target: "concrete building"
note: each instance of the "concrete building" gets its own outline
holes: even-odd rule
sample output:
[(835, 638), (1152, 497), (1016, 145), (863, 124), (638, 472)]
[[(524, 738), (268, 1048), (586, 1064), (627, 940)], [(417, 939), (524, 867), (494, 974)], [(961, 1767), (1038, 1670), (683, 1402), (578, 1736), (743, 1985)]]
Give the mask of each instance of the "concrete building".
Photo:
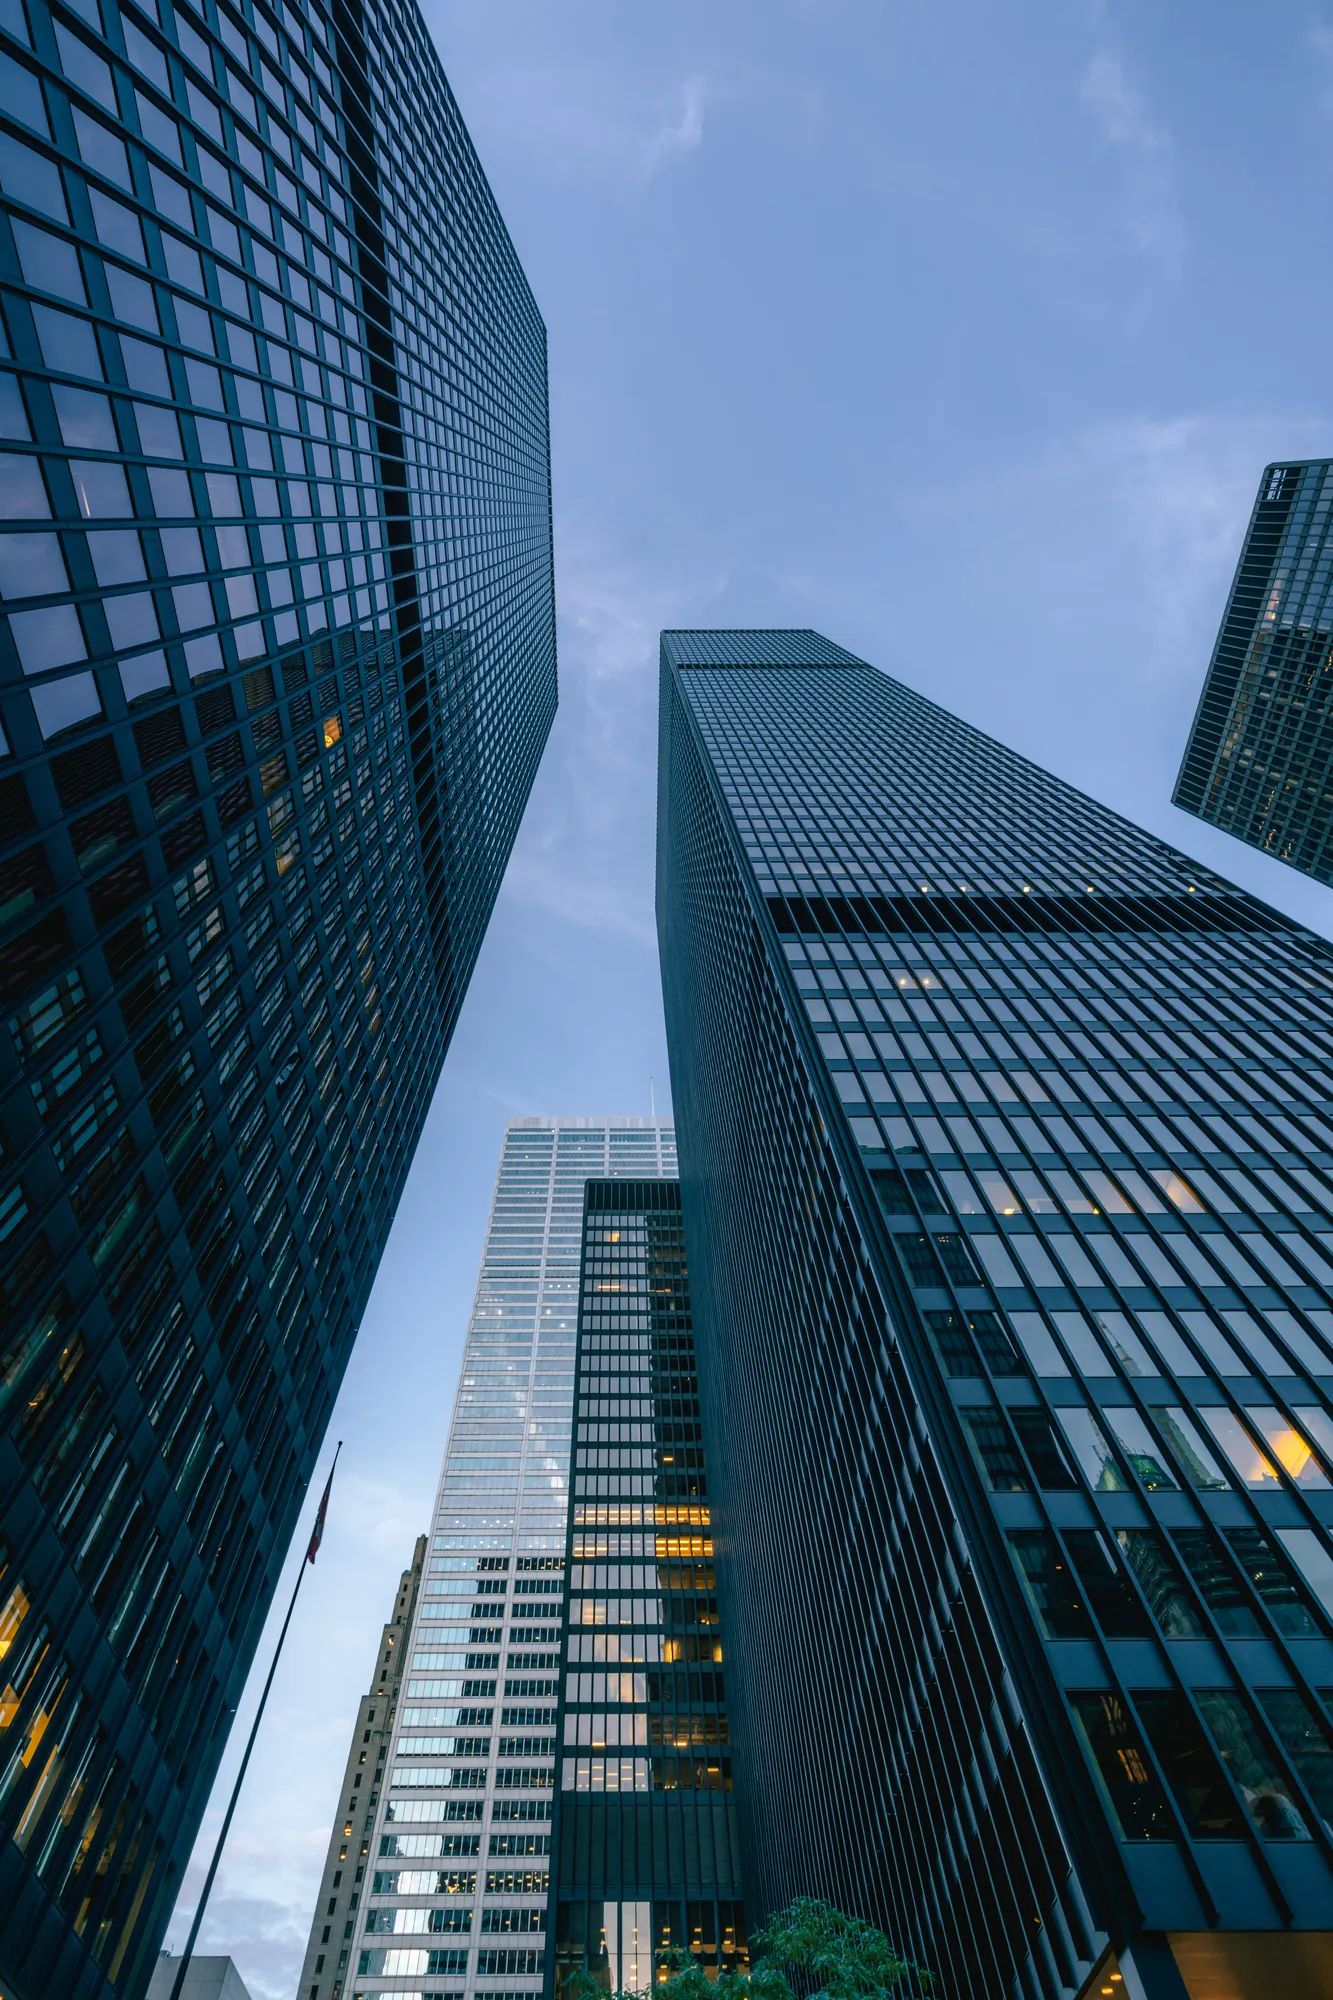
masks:
[(406, 1643), (417, 1602), (426, 1555), (427, 1537), (418, 1537), (411, 1565), (401, 1575), (390, 1620), (384, 1625), (370, 1688), (359, 1704), (313, 1917), (309, 1942), (297, 1990), (299, 2000), (341, 2000), (355, 1914), (361, 1898), (365, 1872), (365, 1852), (382, 1786), (407, 1651)]
[[(195, 1956), (188, 1965), (179, 2000), (251, 2000), (250, 1992), (231, 1957)], [(154, 1969), (145, 2000), (170, 2000), (173, 1982), (180, 1965), (179, 1957), (164, 1953)]]

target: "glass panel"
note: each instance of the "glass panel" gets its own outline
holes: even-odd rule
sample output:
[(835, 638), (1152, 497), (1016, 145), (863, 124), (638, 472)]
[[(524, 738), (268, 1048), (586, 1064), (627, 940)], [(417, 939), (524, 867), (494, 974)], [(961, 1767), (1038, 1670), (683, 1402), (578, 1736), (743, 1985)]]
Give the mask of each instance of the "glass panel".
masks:
[(1156, 1377), (1160, 1371), (1126, 1314), (1118, 1312), (1100, 1312), (1094, 1316), (1111, 1350), (1129, 1375), (1139, 1377)]
[(1133, 1694), (1142, 1722), (1192, 1837), (1227, 1839), (1243, 1837), (1244, 1824), (1194, 1710), (1183, 1693), (1154, 1691)]
[(1011, 1412), (1014, 1426), (1034, 1471), (1039, 1487), (1051, 1491), (1076, 1490), (1077, 1484), (1072, 1468), (1047, 1415), (1040, 1410), (1024, 1409)]
[(1130, 1585), (1117, 1557), (1103, 1535), (1094, 1530), (1074, 1530), (1066, 1533), (1065, 1540), (1087, 1594), (1089, 1606), (1104, 1634), (1110, 1638), (1147, 1636), (1152, 1628), (1144, 1606)]
[(1333, 1620), (1333, 1551), (1315, 1530), (1306, 1528), (1292, 1529), (1278, 1528), (1276, 1532), (1280, 1541), (1327, 1616)]
[(1076, 1461), (1088, 1482), (1096, 1490), (1123, 1490), (1128, 1484), (1105, 1433), (1089, 1411), (1082, 1409), (1061, 1409), (1055, 1413)]
[(1192, 1581), (1220, 1630), (1230, 1637), (1256, 1636), (1262, 1629), (1258, 1616), (1222, 1544), (1211, 1530), (1201, 1528), (1177, 1529), (1174, 1539)]
[(1105, 1407), (1102, 1413), (1109, 1428), (1124, 1452), (1141, 1483), (1150, 1490), (1175, 1489), (1177, 1482), (1167, 1469), (1163, 1453), (1142, 1415), (1133, 1409), (1120, 1406)]
[(1226, 1539), (1254, 1589), (1265, 1604), (1278, 1629), (1288, 1636), (1318, 1636), (1320, 1627), (1293, 1572), (1267, 1535), (1258, 1528), (1232, 1528), (1224, 1531)]
[(1037, 1376), (1068, 1377), (1069, 1369), (1045, 1323), (1038, 1313), (1017, 1312), (1010, 1315), (1010, 1322), (1034, 1372)]
[(1203, 1635), (1205, 1629), (1188, 1586), (1164, 1539), (1152, 1530), (1126, 1529), (1117, 1531), (1115, 1539), (1147, 1600), (1156, 1624), (1168, 1637), (1191, 1637)]
[(1333, 1838), (1333, 1746), (1327, 1721), (1315, 1714), (1298, 1692), (1288, 1690), (1260, 1691), (1258, 1699), (1320, 1816), (1325, 1833)]
[(1178, 1406), (1155, 1413), (1171, 1455), (1181, 1470), (1188, 1484), (1200, 1491), (1224, 1489), (1227, 1483), (1221, 1469), (1191, 1418)]
[(1309, 1839), (1309, 1831), (1286, 1777), (1240, 1697), (1234, 1693), (1202, 1691), (1197, 1697), (1206, 1725), (1256, 1827), (1267, 1839)]
[(1280, 1483), (1275, 1467), (1241, 1423), (1229, 1410), (1210, 1406), (1199, 1411), (1201, 1417), (1244, 1482), (1251, 1487), (1277, 1487)]
[(1175, 1839), (1176, 1828), (1165, 1794), (1150, 1763), (1136, 1725), (1119, 1696), (1113, 1693), (1073, 1694), (1070, 1698), (1075, 1716), (1122, 1837), (1130, 1840)]
[(1093, 1629), (1079, 1581), (1065, 1560), (1056, 1537), (1047, 1530), (1013, 1531), (1009, 1537), (1022, 1577), (1044, 1636), (1049, 1639), (1091, 1637)]

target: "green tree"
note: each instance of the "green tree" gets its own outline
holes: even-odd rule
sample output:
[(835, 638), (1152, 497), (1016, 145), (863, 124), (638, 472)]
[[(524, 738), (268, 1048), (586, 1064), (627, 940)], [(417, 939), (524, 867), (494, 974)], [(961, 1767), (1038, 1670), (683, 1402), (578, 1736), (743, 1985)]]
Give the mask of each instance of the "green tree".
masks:
[(882, 1931), (815, 1898), (800, 1898), (768, 1920), (750, 1942), (755, 1961), (750, 1972), (724, 1971), (710, 1980), (699, 1957), (675, 1946), (658, 1954), (659, 1977), (650, 1994), (627, 1992), (609, 1994), (592, 1973), (581, 1970), (562, 1981), (561, 2000), (874, 2000), (897, 1993), (927, 1994), (935, 1982), (926, 1970), (902, 1958)]

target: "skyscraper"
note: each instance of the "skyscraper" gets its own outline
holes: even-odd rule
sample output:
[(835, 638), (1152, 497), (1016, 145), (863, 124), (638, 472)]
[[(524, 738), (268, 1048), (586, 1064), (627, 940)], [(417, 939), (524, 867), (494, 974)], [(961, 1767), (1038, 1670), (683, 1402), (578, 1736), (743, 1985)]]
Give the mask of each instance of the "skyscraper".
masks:
[(547, 1991), (559, 1992), (567, 1975), (588, 1970), (614, 1991), (643, 1992), (655, 1984), (666, 1950), (691, 1951), (710, 1974), (745, 1963), (745, 1929), (707, 1469), (701, 1437), (695, 1350), (679, 1186), (675, 1179), (588, 1182), (579, 1311), (565, 1609), (551, 1892), (554, 1952)]
[(23, 0), (3, 16), (0, 258), (3, 298), (0, 620), (0, 1321), (0, 1652), (0, 1987), (15, 2000), (139, 1995), (167, 1917), (553, 714), (555, 685), (544, 328), (418, 13), (408, 0), (236, 0)]
[(374, 1825), (349, 1856), (363, 1895), (351, 1951), (328, 2000), (449, 1992), (463, 2000), (538, 2000), (544, 1979), (568, 1521), (568, 1497), (585, 1187), (591, 1177), (663, 1178), (676, 1170), (671, 1125), (649, 1119), (526, 1119), (506, 1127), (484, 1252), (430, 1533), (428, 1560), (408, 1646), (407, 1676)]
[(810, 1889), (882, 1924), (953, 2000), (984, 1994), (1234, 2000), (1332, 1987), (1333, 1385), (1333, 948), (814, 632), (666, 632), (662, 642), (658, 913), (706, 1447), (710, 1450), (736, 1784), (752, 1917)]
[(331, 2000), (336, 1990), (341, 1991), (357, 1912), (364, 1894), (363, 1868), (353, 1857), (372, 1830), (374, 1815), (387, 1775), (387, 1760), (407, 1656), (407, 1644), (424, 1572), (427, 1542), (424, 1535), (417, 1540), (411, 1565), (401, 1575), (390, 1620), (384, 1626), (369, 1689), (358, 1706), (314, 1910), (309, 1941), (297, 1989), (300, 2000)]
[(1325, 883), (1333, 883), (1333, 527), (1333, 459), (1270, 465), (1264, 472), (1173, 795), (1174, 803)]

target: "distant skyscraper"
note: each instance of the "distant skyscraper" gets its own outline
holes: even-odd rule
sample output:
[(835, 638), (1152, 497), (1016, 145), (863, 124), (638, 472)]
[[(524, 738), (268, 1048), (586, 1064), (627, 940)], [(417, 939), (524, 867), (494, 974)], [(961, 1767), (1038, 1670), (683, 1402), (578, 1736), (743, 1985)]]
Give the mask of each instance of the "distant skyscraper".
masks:
[(346, 1983), (329, 2000), (444, 1992), (469, 2000), (536, 2000), (543, 1988), (568, 1524), (568, 1497), (585, 1187), (590, 1177), (657, 1179), (676, 1172), (671, 1125), (644, 1119), (529, 1119), (507, 1126), (462, 1371), (434, 1512), (426, 1572), (408, 1645), (407, 1673), (377, 1815), (368, 1837), (358, 1825), (352, 1861), (366, 1872)]
[(695, 1351), (678, 1181), (614, 1180), (588, 1182), (578, 1332), (566, 1602), (552, 1870), (555, 1992), (569, 1973), (589, 1970), (613, 1990), (642, 1992), (655, 1985), (663, 1948), (691, 1949), (710, 1973), (744, 1963), (745, 1936), (708, 1481), (701, 1438)]
[(1275, 1992), (1333, 1990), (1333, 1644), (1333, 1125), (1333, 949), (921, 697), (810, 632), (669, 632), (663, 635), (658, 898), (668, 1036), (727, 1647), (727, 1685), (751, 1917), (811, 1890), (877, 1921), (938, 1976), (941, 2000), (1121, 1993), (1135, 2000), (1268, 2000)]
[(1175, 804), (1325, 883), (1333, 883), (1333, 468), (1333, 459), (1269, 466), (1264, 473), (1173, 796)]
[(424, 1572), (428, 1539), (422, 1535), (416, 1543), (412, 1564), (401, 1576), (391, 1618), (384, 1626), (371, 1685), (358, 1707), (313, 1916), (310, 1938), (297, 1990), (297, 2000), (339, 2000), (347, 1987), (346, 1973), (356, 1912), (366, 1892), (360, 1848), (372, 1831), (375, 1811), (387, 1775), (386, 1764), (407, 1655), (407, 1642)]
[(418, 12), (405, 0), (304, 5), (29, 0), (4, 10), (0, 189), (4, 335), (0, 359), (0, 1250), (0, 1645), (9, 1682), (0, 1714), (0, 1986), (9, 2000), (136, 2000), (147, 1980), (556, 705), (544, 328)]

